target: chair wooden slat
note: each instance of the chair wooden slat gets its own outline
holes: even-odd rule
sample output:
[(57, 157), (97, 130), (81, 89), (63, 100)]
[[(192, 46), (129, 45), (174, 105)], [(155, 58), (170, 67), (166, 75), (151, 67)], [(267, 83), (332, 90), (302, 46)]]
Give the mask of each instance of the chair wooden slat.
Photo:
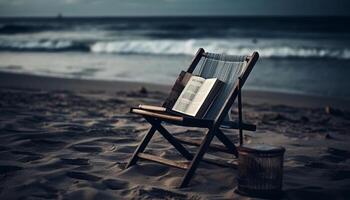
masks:
[(165, 112), (166, 110), (166, 108), (164, 107), (159, 106), (147, 105), (142, 104), (137, 107), (143, 110), (156, 111)]
[(181, 169), (188, 169), (189, 165), (190, 162), (188, 161), (178, 162), (163, 158), (149, 154), (143, 153), (139, 153), (137, 156), (140, 158), (151, 161), (166, 165), (173, 167), (175, 167)]
[(169, 114), (162, 114), (153, 112), (140, 109), (132, 109), (131, 112), (136, 114), (145, 115), (152, 117), (164, 119), (172, 120), (176, 121), (181, 122), (183, 121), (183, 117), (171, 115)]

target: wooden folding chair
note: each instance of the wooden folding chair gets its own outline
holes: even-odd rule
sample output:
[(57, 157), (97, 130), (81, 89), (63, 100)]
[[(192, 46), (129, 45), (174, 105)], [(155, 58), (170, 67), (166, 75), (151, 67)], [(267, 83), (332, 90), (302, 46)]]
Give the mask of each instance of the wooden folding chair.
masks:
[[(143, 106), (139, 108), (132, 108), (129, 112), (141, 115), (151, 124), (151, 127), (135, 151), (126, 167), (128, 168), (135, 164), (139, 158), (186, 170), (185, 174), (179, 187), (186, 187), (193, 176), (201, 160), (211, 163), (216, 163), (211, 160), (203, 160), (204, 155), (208, 149), (220, 151), (232, 154), (238, 156), (237, 150), (235, 145), (219, 128), (239, 129), (239, 144), (243, 145), (243, 130), (255, 131), (257, 126), (243, 123), (242, 116), (241, 89), (253, 68), (259, 56), (256, 51), (250, 56), (233, 56), (221, 54), (206, 53), (204, 49), (200, 48), (189, 67), (187, 72), (207, 78), (215, 77), (221, 80), (225, 83), (218, 96), (214, 101), (206, 114), (203, 118), (196, 118), (183, 116), (169, 113), (167, 110), (172, 108), (174, 103), (172, 97), (174, 90), (178, 90), (178, 85), (181, 80), (177, 80), (169, 97), (164, 103), (162, 107), (152, 106)], [(189, 161), (184, 162), (177, 162), (159, 157), (149, 154), (143, 153), (148, 144), (156, 131), (157, 131), (171, 144), (175, 147), (184, 158)], [(162, 122), (183, 126), (193, 127), (208, 128), (202, 141), (195, 141), (174, 136), (165, 129)], [(231, 112), (231, 108), (236, 98), (238, 99), (238, 121), (231, 121), (228, 116)], [(198, 151), (194, 154), (188, 151), (182, 144), (199, 146)], [(211, 145), (214, 135), (223, 145)]]

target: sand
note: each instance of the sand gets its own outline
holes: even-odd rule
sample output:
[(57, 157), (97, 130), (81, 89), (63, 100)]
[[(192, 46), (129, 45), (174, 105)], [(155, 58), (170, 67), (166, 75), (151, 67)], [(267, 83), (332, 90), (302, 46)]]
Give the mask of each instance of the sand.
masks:
[[(189, 186), (183, 189), (176, 189), (184, 171), (153, 163), (143, 161), (126, 170), (125, 166), (133, 152), (150, 126), (139, 116), (128, 113), (130, 107), (141, 103), (159, 105), (166, 97), (169, 86), (136, 83), (74, 80), (14, 74), (0, 72), (0, 199), (248, 199), (235, 193), (237, 171), (231, 168), (224, 168), (204, 163), (201, 164)], [(350, 114), (348, 101), (328, 98), (250, 91), (244, 94), (244, 121), (256, 124), (258, 128), (256, 132), (245, 132), (245, 143), (260, 143), (284, 146), (286, 150), (284, 166), (283, 199), (350, 199), (350, 149), (349, 142)], [(177, 152), (157, 133), (146, 152), (177, 160), (181, 159)], [(203, 130), (194, 128), (189, 130), (176, 126), (167, 125), (168, 129), (176, 135), (189, 138), (200, 138)], [(237, 141), (237, 131), (224, 130), (233, 141)], [(230, 154), (216, 154), (212, 157), (232, 159)], [(147, 90), (139, 90), (144, 86)]]

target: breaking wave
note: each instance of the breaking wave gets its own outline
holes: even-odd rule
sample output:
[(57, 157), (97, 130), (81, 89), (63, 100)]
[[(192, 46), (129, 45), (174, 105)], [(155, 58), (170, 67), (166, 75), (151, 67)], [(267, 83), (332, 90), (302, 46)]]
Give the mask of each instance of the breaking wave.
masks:
[(340, 59), (350, 59), (350, 49), (346, 48), (338, 48), (310, 47), (306, 46), (302, 47), (297, 47), (285, 45), (243, 45), (239, 45), (236, 43), (223, 40), (199, 40), (192, 39), (188, 40), (137, 40), (84, 42), (80, 41), (58, 40), (21, 41), (0, 41), (0, 51), (47, 51), (51, 52), (60, 51), (76, 51), (98, 53), (123, 54), (139, 54), (162, 55), (192, 55), (201, 47), (208, 51), (222, 53), (238, 55), (245, 55), (249, 54), (253, 51), (258, 51), (262, 57), (271, 58), (317, 58)]
[(79, 42), (75, 42), (67, 40), (42, 40), (38, 41), (13, 41), (9, 42), (5, 41), (4, 42), (0, 42), (0, 50), (5, 51), (45, 51), (49, 52), (62, 51), (89, 51), (90, 49), (89, 45), (84, 43)]
[(230, 42), (216, 41), (184, 40), (155, 40), (157, 41), (146, 40), (142, 41), (138, 40), (132, 41), (101, 42), (99, 42), (92, 44), (90, 50), (96, 53), (105, 53), (128, 54), (143, 54), (166, 55), (192, 55), (201, 47), (207, 51), (237, 55), (245, 55), (249, 54), (253, 51), (258, 51), (262, 57), (273, 58), (320, 58), (343, 59), (350, 59), (350, 49), (331, 49), (321, 48), (303, 47), (281, 46), (252, 47), (246, 46), (230, 45)]

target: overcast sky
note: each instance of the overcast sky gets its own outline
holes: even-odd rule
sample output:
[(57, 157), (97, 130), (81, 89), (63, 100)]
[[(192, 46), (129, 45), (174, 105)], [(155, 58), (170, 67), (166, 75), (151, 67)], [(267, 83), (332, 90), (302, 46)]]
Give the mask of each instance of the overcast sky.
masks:
[(346, 15), (350, 16), (350, 0), (0, 0), (0, 16), (56, 16), (59, 12), (66, 16), (153, 16), (164, 15), (168, 16), (185, 15), (232, 15), (236, 16), (247, 15)]

